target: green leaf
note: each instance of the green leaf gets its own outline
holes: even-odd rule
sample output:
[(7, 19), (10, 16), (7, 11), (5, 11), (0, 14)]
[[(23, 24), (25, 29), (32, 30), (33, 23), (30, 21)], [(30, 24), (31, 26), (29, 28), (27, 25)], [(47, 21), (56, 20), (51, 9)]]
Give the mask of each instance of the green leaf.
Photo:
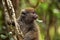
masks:
[(48, 8), (48, 3), (43, 3), (40, 5), (43, 10), (47, 10)]
[(10, 40), (14, 40), (15, 39), (11, 37)]
[(8, 37), (2, 34), (0, 36), (2, 39), (6, 39)]

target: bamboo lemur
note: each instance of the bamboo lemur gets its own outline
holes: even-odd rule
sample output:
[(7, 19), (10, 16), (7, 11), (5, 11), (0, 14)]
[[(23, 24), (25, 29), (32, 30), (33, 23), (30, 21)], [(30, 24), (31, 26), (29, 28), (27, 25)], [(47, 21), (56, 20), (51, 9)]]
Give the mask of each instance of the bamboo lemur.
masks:
[(38, 17), (34, 9), (32, 8), (25, 8), (27, 9), (23, 9), (21, 12), (21, 16), (18, 18), (18, 22), (22, 31), (24, 35), (24, 39), (22, 40), (39, 40), (38, 34), (39, 36), (38, 31), (38, 26), (36, 26), (35, 21), (37, 18)]

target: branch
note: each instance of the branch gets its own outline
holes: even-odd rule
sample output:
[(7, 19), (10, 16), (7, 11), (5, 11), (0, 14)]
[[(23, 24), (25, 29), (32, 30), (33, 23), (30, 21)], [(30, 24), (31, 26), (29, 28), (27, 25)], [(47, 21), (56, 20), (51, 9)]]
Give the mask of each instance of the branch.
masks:
[[(19, 35), (23, 37), (25, 36), (23, 34), (18, 23), (16, 19), (14, 7), (13, 6), (11, 0), (3, 0), (2, 1), (4, 8), (5, 16), (6, 24), (8, 23), (6, 22), (11, 22), (13, 20), (15, 24), (15, 30), (14, 28), (15, 32), (15, 35), (13, 36), (15, 40), (17, 40), (17, 35), (19, 38)], [(12, 19), (10, 19), (7, 8), (5, 2), (6, 1), (7, 5), (9, 10), (12, 15)], [(12, 25), (12, 24), (11, 23), (11, 25)]]

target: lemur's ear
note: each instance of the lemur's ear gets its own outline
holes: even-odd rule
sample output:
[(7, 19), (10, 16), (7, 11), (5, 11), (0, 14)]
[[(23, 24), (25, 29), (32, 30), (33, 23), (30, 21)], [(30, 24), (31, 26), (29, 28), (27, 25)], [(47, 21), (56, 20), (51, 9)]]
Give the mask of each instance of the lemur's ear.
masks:
[(24, 16), (26, 13), (25, 9), (22, 9), (21, 12)]

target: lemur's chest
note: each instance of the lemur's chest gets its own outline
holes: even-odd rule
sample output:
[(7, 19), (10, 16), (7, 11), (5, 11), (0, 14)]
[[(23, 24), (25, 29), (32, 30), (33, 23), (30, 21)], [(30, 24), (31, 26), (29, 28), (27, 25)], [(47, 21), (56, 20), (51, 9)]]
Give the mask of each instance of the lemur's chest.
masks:
[(24, 34), (33, 29), (32, 25), (28, 24), (24, 24), (24, 23), (20, 25), (20, 27), (22, 31)]

